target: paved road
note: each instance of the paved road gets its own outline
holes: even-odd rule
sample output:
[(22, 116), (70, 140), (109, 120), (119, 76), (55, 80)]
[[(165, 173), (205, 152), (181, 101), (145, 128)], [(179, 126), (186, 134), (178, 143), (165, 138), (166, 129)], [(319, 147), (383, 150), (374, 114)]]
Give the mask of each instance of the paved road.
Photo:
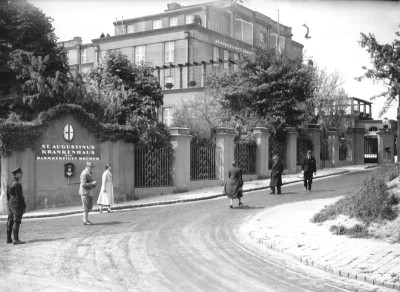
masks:
[(0, 291), (186, 291), (370, 291), (392, 291), (364, 283), (339, 277), (301, 264), (287, 257), (269, 250), (251, 240), (239, 225), (261, 209), (287, 202), (316, 198), (323, 198), (340, 195), (366, 176), (367, 172), (344, 175), (316, 181), (313, 193), (304, 193), (300, 184), (283, 187), (283, 196), (268, 196), (265, 191), (246, 194), (242, 208), (229, 209), (227, 199), (220, 199), (177, 205), (138, 209), (108, 214), (95, 214), (90, 218), (97, 224), (93, 226), (82, 226), (81, 216), (76, 216), (48, 219), (24, 220), (22, 227), (21, 238), (27, 241), (27, 245), (15, 246), (5, 244), (5, 225), (0, 226)]

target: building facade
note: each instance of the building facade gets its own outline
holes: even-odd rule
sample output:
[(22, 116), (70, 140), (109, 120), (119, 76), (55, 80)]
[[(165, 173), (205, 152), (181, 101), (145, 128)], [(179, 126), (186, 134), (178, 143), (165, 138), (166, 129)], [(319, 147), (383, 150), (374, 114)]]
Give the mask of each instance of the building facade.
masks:
[(118, 50), (125, 54), (131, 62), (138, 64), (142, 62), (154, 67), (161, 86), (164, 91), (164, 105), (159, 111), (161, 120), (168, 126), (172, 120), (173, 108), (185, 100), (203, 92), (205, 74), (212, 72), (221, 72), (235, 69), (235, 62), (245, 55), (253, 54), (253, 49), (257, 46), (267, 48), (275, 48), (293, 58), (302, 56), (303, 45), (292, 40), (291, 28), (276, 22), (267, 16), (247, 8), (231, 0), (223, 0), (187, 6), (182, 6), (177, 3), (168, 3), (168, 9), (161, 13), (137, 18), (122, 20), (114, 22), (114, 36), (106, 36), (102, 35), (88, 44), (82, 44), (82, 39), (77, 37), (70, 41), (60, 42), (59, 46), (64, 46), (68, 53), (70, 67), (72, 72), (87, 73), (93, 67), (102, 62), (108, 51)]

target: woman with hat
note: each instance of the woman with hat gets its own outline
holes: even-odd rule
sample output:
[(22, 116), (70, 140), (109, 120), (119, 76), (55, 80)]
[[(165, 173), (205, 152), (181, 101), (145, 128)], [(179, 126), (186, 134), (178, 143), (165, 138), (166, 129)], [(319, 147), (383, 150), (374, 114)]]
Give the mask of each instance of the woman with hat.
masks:
[(283, 165), (277, 154), (272, 157), (273, 162), (271, 174), (270, 185), (271, 190), (270, 194), (275, 194), (275, 186), (277, 189), (277, 194), (281, 194), (282, 179)]
[(104, 206), (108, 207), (106, 212), (110, 213), (110, 209), (111, 204), (114, 204), (113, 185), (111, 170), (111, 166), (110, 164), (106, 164), (106, 169), (103, 174), (102, 177), (102, 183), (100, 193), (97, 202), (100, 206), (100, 213), (102, 213), (103, 209)]
[(233, 208), (233, 199), (237, 199), (239, 200), (238, 205), (240, 206), (242, 205), (241, 198), (243, 194), (243, 189), (242, 191), (243, 184), (242, 171), (238, 166), (237, 168), (237, 163), (233, 160), (232, 167), (228, 173), (228, 180), (226, 184), (225, 183), (224, 191), (225, 195), (229, 197), (230, 199), (230, 208)]

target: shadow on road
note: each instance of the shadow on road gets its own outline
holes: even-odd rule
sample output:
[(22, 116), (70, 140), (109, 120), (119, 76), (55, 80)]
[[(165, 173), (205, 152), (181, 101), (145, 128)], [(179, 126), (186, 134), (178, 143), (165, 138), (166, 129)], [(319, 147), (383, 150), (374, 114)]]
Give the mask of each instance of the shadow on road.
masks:
[(60, 237), (60, 238), (43, 239), (35, 239), (26, 241), (27, 245), (29, 243), (44, 242), (47, 242), (61, 240), (65, 239), (64, 237)]
[(95, 223), (94, 221), (93, 225), (95, 226), (100, 225), (115, 225), (120, 224), (127, 223), (129, 222), (112, 221), (108, 221), (110, 222), (105, 222)]
[(232, 209), (243, 210), (259, 209), (263, 209), (266, 207), (262, 206), (263, 207), (255, 206), (251, 206), (243, 205), (239, 207), (235, 207)]

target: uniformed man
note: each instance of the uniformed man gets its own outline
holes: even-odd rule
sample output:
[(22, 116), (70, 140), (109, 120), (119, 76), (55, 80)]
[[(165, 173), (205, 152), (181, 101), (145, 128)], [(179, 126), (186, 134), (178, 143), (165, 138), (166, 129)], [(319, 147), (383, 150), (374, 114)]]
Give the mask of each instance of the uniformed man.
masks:
[(82, 172), (80, 176), (80, 183), (79, 194), (81, 195), (83, 207), (83, 224), (86, 225), (92, 225), (93, 223), (88, 220), (88, 215), (90, 211), (91, 211), (93, 207), (93, 203), (92, 201), (93, 195), (90, 191), (96, 186), (97, 182), (93, 180), (92, 175), (92, 171), (94, 166), (92, 162), (88, 161), (85, 168)]
[(304, 186), (306, 190), (310, 192), (312, 186), (313, 174), (316, 175), (316, 162), (315, 157), (312, 156), (312, 151), (308, 149), (307, 154), (302, 163), (302, 172), (304, 176)]
[[(26, 206), (22, 190), (22, 187), (20, 183), (20, 179), (22, 178), (22, 172), (21, 167), (19, 167), (11, 172), (14, 174), (14, 180), (9, 189), (7, 193), (9, 212), (7, 223), (7, 243), (22, 244), (26, 243), (19, 239), (19, 231), (22, 217), (25, 212)], [(13, 239), (11, 238), (13, 234)]]

